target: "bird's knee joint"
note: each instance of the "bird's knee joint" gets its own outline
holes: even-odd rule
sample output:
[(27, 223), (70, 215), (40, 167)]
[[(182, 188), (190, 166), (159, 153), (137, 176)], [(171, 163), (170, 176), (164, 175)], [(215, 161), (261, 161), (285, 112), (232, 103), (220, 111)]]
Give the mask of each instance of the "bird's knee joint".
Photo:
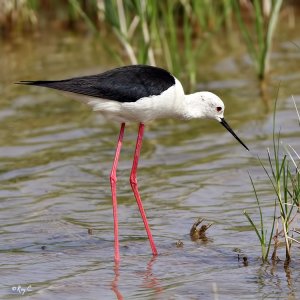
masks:
[(133, 176), (130, 176), (130, 180), (129, 180), (131, 185), (137, 185), (137, 178)]
[(112, 176), (111, 174), (110, 179), (110, 183), (112, 184), (116, 184), (117, 182), (117, 177), (116, 176)]

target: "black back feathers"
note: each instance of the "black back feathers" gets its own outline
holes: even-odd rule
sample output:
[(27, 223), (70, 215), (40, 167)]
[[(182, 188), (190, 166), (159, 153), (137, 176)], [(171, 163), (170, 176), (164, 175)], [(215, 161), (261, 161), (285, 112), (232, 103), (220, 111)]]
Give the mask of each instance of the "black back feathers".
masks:
[(73, 93), (99, 98), (113, 100), (120, 102), (134, 102), (141, 98), (155, 95), (159, 95), (164, 91), (175, 84), (175, 78), (170, 73), (163, 69), (145, 65), (131, 65), (113, 69), (97, 75), (85, 76), (55, 81), (21, 81), (20, 84), (24, 84), (45, 87)]

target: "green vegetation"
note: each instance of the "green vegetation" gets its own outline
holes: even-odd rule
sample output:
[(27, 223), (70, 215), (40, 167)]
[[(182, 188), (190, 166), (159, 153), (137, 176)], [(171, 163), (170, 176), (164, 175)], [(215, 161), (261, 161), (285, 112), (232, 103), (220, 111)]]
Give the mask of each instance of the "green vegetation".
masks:
[[(190, 84), (191, 90), (196, 82), (196, 67), (209, 42), (214, 41), (215, 33), (222, 31), (229, 36), (236, 21), (239, 25), (240, 31), (254, 64), (259, 79), (263, 79), (269, 70), (271, 45), (275, 30), (275, 26), (279, 17), (282, 0), (275, 1), (265, 0), (246, 1), (230, 0), (211, 1), (207, 0), (168, 0), (164, 1), (152, 0), (92, 0), (88, 1), (78, 0), (58, 1), (18, 0), (20, 1), (7, 0), (0, 3), (0, 37), (8, 36), (14, 32), (25, 32), (51, 28), (51, 22), (55, 22), (55, 28), (62, 28), (80, 31), (84, 30), (90, 32), (99, 38), (101, 44), (115, 59), (120, 64), (135, 63), (142, 63), (165, 66), (174, 74)], [(110, 43), (113, 35), (116, 43)], [(268, 11), (265, 7), (269, 7)]]
[(265, 224), (265, 219), (263, 215), (261, 206), (257, 192), (254, 183), (250, 174), (249, 174), (251, 182), (254, 192), (257, 204), (259, 210), (260, 222), (260, 227), (256, 225), (250, 216), (247, 212), (248, 211), (244, 211), (244, 213), (249, 222), (255, 231), (259, 239), (261, 247), (262, 255), (262, 261), (264, 262), (268, 261), (269, 254), (272, 243), (273, 234), (275, 225), (276, 215), (276, 200), (274, 203), (274, 207), (273, 222), (271, 228), (271, 232), (268, 237), (268, 233), (266, 228), (265, 230), (266, 225)]
[[(246, 217), (255, 231), (259, 239), (261, 246), (263, 262), (268, 262), (271, 245), (275, 246), (271, 259), (274, 261), (278, 260), (277, 251), (282, 239), (285, 247), (285, 260), (287, 264), (291, 259), (291, 250), (292, 242), (300, 243), (297, 239), (294, 238), (294, 234), (299, 234), (299, 231), (293, 228), (296, 218), (299, 217), (300, 208), (299, 204), (300, 194), (300, 157), (294, 149), (290, 146), (286, 146), (281, 142), (280, 133), (276, 136), (275, 131), (276, 120), (275, 119), (277, 99), (275, 105), (273, 119), (273, 156), (268, 149), (267, 155), (268, 167), (259, 159), (260, 163), (268, 178), (274, 192), (274, 212), (272, 218), (272, 223), (269, 236), (267, 235), (266, 222), (267, 217), (262, 214), (262, 209), (254, 183), (251, 176), (250, 177), (254, 192), (259, 212), (260, 221), (260, 225), (256, 225), (248, 213), (244, 211)], [(289, 149), (291, 149), (296, 157), (295, 160)], [(295, 105), (298, 116), (300, 123), (300, 119), (296, 105)], [(275, 235), (273, 234), (276, 226)]]
[(271, 49), (272, 41), (279, 15), (282, 4), (282, 0), (273, 1), (270, 12), (268, 17), (264, 17), (261, 5), (261, 1), (257, 0), (253, 0), (253, 4), (255, 12), (254, 17), (255, 22), (254, 23), (255, 30), (247, 28), (246, 21), (242, 17), (240, 9), (237, 1), (233, 1), (234, 4), (238, 22), (246, 44), (249, 53), (255, 65), (256, 70), (257, 74), (260, 79), (264, 79), (265, 75), (269, 71), (270, 63), (270, 53)]

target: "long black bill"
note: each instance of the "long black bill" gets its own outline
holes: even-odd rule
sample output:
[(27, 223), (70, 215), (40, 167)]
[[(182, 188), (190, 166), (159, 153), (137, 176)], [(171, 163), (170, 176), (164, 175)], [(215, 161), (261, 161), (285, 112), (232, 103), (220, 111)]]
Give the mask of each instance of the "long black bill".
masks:
[(249, 152), (249, 149), (239, 138), (234, 132), (229, 125), (225, 120), (226, 119), (222, 118), (221, 119), (220, 123), (236, 138)]

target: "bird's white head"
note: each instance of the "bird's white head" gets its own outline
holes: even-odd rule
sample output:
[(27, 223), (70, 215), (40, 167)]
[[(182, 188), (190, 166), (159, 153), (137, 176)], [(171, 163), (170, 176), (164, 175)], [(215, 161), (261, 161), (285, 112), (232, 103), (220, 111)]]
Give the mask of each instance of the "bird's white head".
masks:
[(186, 103), (187, 113), (186, 118), (204, 118), (215, 119), (220, 122), (224, 116), (224, 112), (225, 106), (222, 100), (216, 95), (210, 92), (202, 91), (204, 92), (199, 92), (192, 94), (186, 96)]
[(190, 95), (186, 95), (185, 102), (185, 111), (184, 118), (189, 119), (198, 118), (202, 118), (215, 119), (231, 133), (247, 150), (249, 150), (247, 146), (242, 142), (229, 125), (224, 118), (224, 114), (225, 106), (222, 100), (216, 95), (210, 92), (198, 92)]

